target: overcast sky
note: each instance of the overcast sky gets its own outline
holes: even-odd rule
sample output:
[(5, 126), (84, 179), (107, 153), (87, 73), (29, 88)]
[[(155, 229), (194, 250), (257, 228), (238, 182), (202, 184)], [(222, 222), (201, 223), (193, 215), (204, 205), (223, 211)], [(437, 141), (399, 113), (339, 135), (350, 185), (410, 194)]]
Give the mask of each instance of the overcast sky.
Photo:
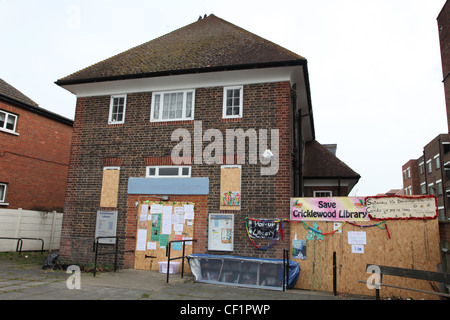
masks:
[(72, 119), (75, 111), (75, 96), (53, 83), (59, 79), (88, 66), (196, 21), (200, 15), (213, 14), (305, 57), (308, 61), (316, 139), (321, 143), (336, 143), (338, 157), (362, 176), (350, 195), (368, 196), (386, 192), (394, 188), (402, 188), (402, 176), (401, 165), (420, 156), (425, 145), (439, 134), (448, 132), (446, 116), (438, 31), (436, 19), (446, 0), (330, 0), (224, 1), (208, 0), (170, 1), (136, 0), (42, 0), (0, 0), (0, 77), (46, 109)]

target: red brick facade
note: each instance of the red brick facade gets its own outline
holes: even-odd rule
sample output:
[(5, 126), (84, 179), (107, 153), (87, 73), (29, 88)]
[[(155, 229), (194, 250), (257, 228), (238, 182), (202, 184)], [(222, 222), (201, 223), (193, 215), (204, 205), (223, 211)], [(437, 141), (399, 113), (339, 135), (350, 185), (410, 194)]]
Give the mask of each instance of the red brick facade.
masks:
[(65, 121), (58, 121), (21, 107), (16, 106), (10, 103), (0, 101), (0, 109), (18, 115), (16, 134), (0, 131), (0, 183), (7, 183), (7, 189), (5, 203), (10, 204), (0, 206), (0, 208), (15, 209), (19, 208), (31, 210), (56, 211), (62, 212), (64, 204), (72, 130), (72, 126)]
[[(102, 183), (102, 169), (106, 158), (121, 158), (118, 203), (118, 215), (117, 236), (136, 236), (136, 202), (139, 196), (126, 194), (129, 177), (145, 177), (147, 165), (171, 165), (171, 150), (178, 143), (170, 141), (173, 130), (180, 128), (187, 129), (194, 136), (194, 121), (150, 122), (152, 92), (128, 93), (125, 121), (122, 125), (108, 126), (110, 96), (78, 98), (75, 119), (60, 254), (65, 259), (79, 263), (88, 263), (93, 261), (92, 245), (95, 233), (96, 213), (99, 208)], [(246, 158), (241, 171), (241, 188), (242, 202), (240, 211), (227, 211), (235, 215), (234, 238), (234, 255), (282, 258), (282, 248), (289, 247), (289, 227), (284, 225), (284, 240), (279, 240), (276, 245), (265, 251), (258, 250), (248, 239), (244, 221), (245, 217), (260, 218), (289, 218), (289, 199), (292, 195), (292, 136), (290, 82), (243, 85), (243, 117), (229, 122), (222, 119), (223, 87), (197, 88), (195, 92), (195, 121), (202, 121), (202, 131), (213, 128), (221, 131), (225, 138), (225, 129), (268, 129), (268, 143), (270, 147), (270, 129), (279, 129), (279, 169), (276, 175), (262, 176), (260, 172), (261, 164), (249, 164), (247, 147)], [(220, 164), (199, 164), (191, 163), (191, 177), (209, 177), (209, 194), (205, 196), (174, 196), (176, 201), (196, 201), (196, 217), (194, 223), (195, 252), (220, 254), (224, 252), (207, 252), (207, 213), (227, 213), (220, 210)], [(119, 258), (119, 264), (125, 267), (132, 267), (134, 254), (126, 254)], [(134, 240), (128, 240), (120, 249), (133, 250), (135, 246)], [(269, 244), (267, 240), (261, 240), (257, 245), (265, 246)], [(210, 143), (203, 141), (203, 149)]]

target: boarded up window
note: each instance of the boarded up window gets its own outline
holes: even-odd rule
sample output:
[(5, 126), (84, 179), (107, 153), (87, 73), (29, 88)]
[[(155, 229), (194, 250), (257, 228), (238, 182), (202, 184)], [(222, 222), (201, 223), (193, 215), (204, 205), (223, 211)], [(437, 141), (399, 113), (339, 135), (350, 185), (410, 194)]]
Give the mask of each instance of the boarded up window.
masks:
[(220, 192), (220, 210), (240, 210), (241, 202), (241, 166), (221, 166)]
[(101, 194), (100, 207), (117, 207), (118, 191), (119, 184), (120, 168), (118, 167), (104, 167), (103, 174), (102, 189)]

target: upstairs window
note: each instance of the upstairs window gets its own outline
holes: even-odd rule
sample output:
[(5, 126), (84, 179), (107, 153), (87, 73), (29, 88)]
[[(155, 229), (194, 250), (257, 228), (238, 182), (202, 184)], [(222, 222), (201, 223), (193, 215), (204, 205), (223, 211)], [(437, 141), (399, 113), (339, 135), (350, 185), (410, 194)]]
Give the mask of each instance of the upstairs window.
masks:
[(225, 87), (224, 90), (223, 113), (223, 118), (241, 118), (243, 114), (243, 89), (242, 85), (237, 87)]
[(191, 167), (189, 166), (148, 166), (146, 176), (150, 178), (158, 178), (189, 177), (191, 176)]
[(17, 120), (18, 116), (14, 114), (7, 112), (3, 110), (0, 110), (0, 130), (2, 131), (11, 132), (15, 133), (16, 131)]
[(111, 124), (123, 124), (125, 120), (126, 99), (126, 95), (116, 95), (111, 97), (109, 116), (108, 123)]
[(185, 91), (161, 92), (153, 93), (151, 109), (151, 122), (185, 120), (192, 120), (194, 117), (194, 102), (195, 90), (187, 90)]
[(7, 184), (3, 183), (0, 183), (0, 203), (4, 203), (5, 202), (6, 194)]

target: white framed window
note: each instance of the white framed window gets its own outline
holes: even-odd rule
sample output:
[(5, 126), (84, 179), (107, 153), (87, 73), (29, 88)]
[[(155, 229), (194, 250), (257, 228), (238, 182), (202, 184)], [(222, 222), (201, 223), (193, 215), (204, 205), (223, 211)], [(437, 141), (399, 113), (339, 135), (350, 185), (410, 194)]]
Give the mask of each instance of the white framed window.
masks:
[(191, 175), (191, 167), (189, 166), (148, 166), (146, 169), (146, 177), (151, 178), (171, 178), (186, 177), (190, 177)]
[(424, 174), (424, 162), (421, 162), (419, 165), (419, 174)]
[(6, 196), (7, 184), (4, 183), (0, 183), (0, 203), (4, 203), (5, 202)]
[(11, 133), (16, 133), (16, 129), (18, 116), (9, 112), (3, 111), (5, 110), (0, 110), (0, 130), (3, 131)]
[(428, 173), (431, 173), (432, 171), (432, 166), (431, 159), (426, 162), (427, 168)]
[(433, 195), (435, 194), (435, 190), (434, 185), (435, 184), (431, 183), (429, 184), (428, 185), (428, 193), (429, 195)]
[(183, 91), (157, 92), (152, 94), (151, 115), (150, 120), (151, 122), (166, 121), (189, 120), (195, 119), (194, 118), (195, 90), (187, 90)]
[(243, 114), (243, 86), (235, 86), (233, 87), (224, 87), (223, 110), (223, 118), (241, 118)]
[(443, 193), (442, 180), (438, 180), (437, 182), (436, 180), (436, 191), (437, 195), (442, 195)]
[(426, 194), (427, 189), (426, 188), (426, 183), (424, 182), (420, 184), (421, 192), (421, 194)]
[(111, 97), (109, 115), (108, 123), (111, 124), (123, 124), (125, 120), (126, 100), (127, 96), (125, 95), (113, 95)]
[(332, 197), (332, 191), (313, 191), (313, 197), (321, 197), (319, 198), (326, 197)]
[(440, 159), (439, 154), (435, 155), (434, 158), (435, 166), (436, 170), (440, 168)]

